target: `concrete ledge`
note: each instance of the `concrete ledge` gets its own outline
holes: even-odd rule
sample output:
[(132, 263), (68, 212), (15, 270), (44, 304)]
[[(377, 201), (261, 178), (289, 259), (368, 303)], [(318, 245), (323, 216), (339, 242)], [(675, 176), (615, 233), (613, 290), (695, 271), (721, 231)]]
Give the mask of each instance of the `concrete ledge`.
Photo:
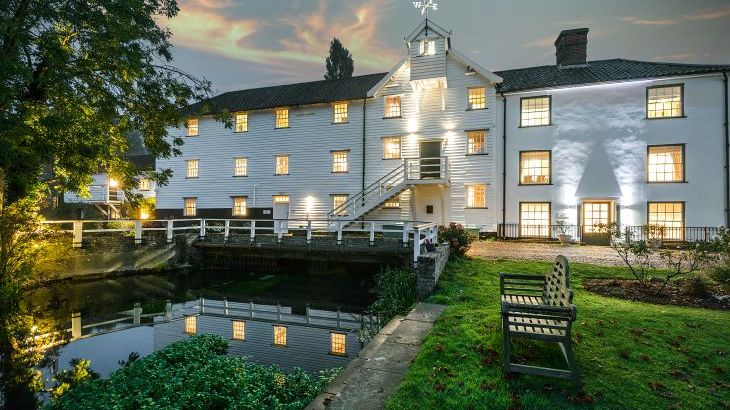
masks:
[(352, 362), (307, 407), (307, 409), (383, 409), (418, 353), (422, 342), (444, 310), (445, 306), (436, 304), (420, 303), (405, 317), (397, 317), (391, 320), (368, 344), (360, 353), (359, 357)]

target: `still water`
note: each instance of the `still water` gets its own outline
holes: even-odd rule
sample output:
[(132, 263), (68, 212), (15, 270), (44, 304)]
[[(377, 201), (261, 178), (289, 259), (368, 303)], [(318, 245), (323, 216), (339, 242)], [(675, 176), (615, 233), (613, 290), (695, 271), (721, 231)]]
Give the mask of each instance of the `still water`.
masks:
[(224, 273), (205, 271), (112, 278), (89, 281), (67, 281), (34, 290), (26, 296), (25, 303), (39, 311), (46, 312), (69, 336), (69, 342), (61, 346), (54, 354), (46, 374), (70, 368), (69, 361), (74, 358), (90, 359), (93, 370), (105, 378), (133, 353), (145, 356), (174, 342), (201, 333), (217, 334), (230, 341), (229, 353), (248, 357), (251, 362), (280, 365), (286, 372), (296, 367), (311, 371), (344, 366), (355, 357), (363, 346), (360, 336), (361, 330), (377, 320), (365, 312), (373, 300), (372, 269), (354, 269), (350, 268), (316, 273), (304, 273), (293, 271), (263, 274)]

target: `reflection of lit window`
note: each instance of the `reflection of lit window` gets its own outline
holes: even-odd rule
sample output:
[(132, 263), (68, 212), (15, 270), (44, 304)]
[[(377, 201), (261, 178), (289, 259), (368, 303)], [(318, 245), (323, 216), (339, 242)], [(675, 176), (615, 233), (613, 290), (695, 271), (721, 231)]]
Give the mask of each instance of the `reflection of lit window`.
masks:
[(648, 147), (647, 169), (648, 173), (647, 177), (649, 182), (682, 182), (684, 179), (683, 154), (683, 146), (679, 145), (671, 146), (652, 146)]
[(683, 85), (673, 85), (671, 86), (648, 87), (647, 92), (647, 118), (662, 118), (683, 117)]
[[(684, 203), (680, 202), (649, 202), (648, 207), (648, 218), (649, 232), (651, 236), (658, 237), (669, 240), (682, 240), (684, 237)], [(652, 229), (653, 226), (661, 228), (658, 229)]]
[(273, 326), (273, 344), (279, 346), (287, 346), (287, 328), (283, 326)]
[(245, 321), (233, 320), (232, 323), (232, 339), (239, 340), (245, 340)]
[(184, 201), (184, 216), (196, 216), (197, 208), (197, 198), (185, 198)]
[(332, 207), (333, 211), (337, 209), (336, 215), (345, 215), (347, 212), (347, 208), (345, 208), (339, 209), (347, 202), (348, 196), (346, 195), (332, 195)]
[(142, 178), (139, 180), (139, 184), (138, 189), (141, 191), (149, 191), (150, 189), (150, 180), (147, 178)]
[(476, 88), (468, 88), (468, 108), (472, 110), (482, 109), (486, 108), (486, 87), (478, 87)]
[(383, 159), (401, 159), (401, 137), (387, 137), (383, 139)]
[(332, 173), (344, 173), (348, 172), (348, 151), (334, 151), (330, 154), (332, 154)]
[(521, 99), (521, 116), (520, 125), (521, 127), (542, 126), (551, 124), (551, 117), (550, 96), (542, 96), (540, 97), (527, 97)]
[(188, 160), (186, 161), (187, 165), (187, 172), (186, 177), (189, 178), (198, 178), (199, 174), (199, 160)]
[(401, 116), (401, 96), (386, 96), (385, 99), (385, 118), (397, 117)]
[(485, 143), (485, 131), (471, 131), (467, 133), (467, 154), (472, 155), (483, 154), (486, 152)]
[(197, 332), (197, 317), (195, 316), (189, 316), (184, 319), (185, 329), (185, 333), (190, 334), (196, 334)]
[(467, 185), (467, 208), (486, 208), (486, 189), (485, 185), (481, 184), (476, 184), (472, 185)]
[(187, 136), (197, 136), (199, 133), (199, 122), (198, 118), (189, 118), (187, 121)]
[(287, 195), (277, 195), (273, 196), (273, 203), (276, 204), (288, 204), (290, 201), (290, 197)]
[(247, 158), (241, 157), (234, 159), (234, 176), (247, 176)]
[(246, 132), (248, 129), (248, 114), (246, 113), (236, 113), (235, 116), (235, 132)]
[(421, 55), (435, 55), (436, 51), (436, 41), (432, 40), (425, 39), (420, 42), (420, 50), (419, 50)]
[(233, 197), (233, 203), (232, 216), (245, 216), (247, 213), (247, 197), (243, 196)]
[(348, 103), (344, 102), (340, 103), (333, 103), (333, 123), (344, 123), (348, 122)]
[(275, 175), (285, 175), (289, 173), (289, 159), (288, 155), (277, 155), (275, 158)]
[(330, 353), (338, 355), (346, 355), (346, 335), (341, 333), (331, 333), (331, 344)]
[(279, 108), (275, 110), (275, 128), (285, 128), (289, 127), (289, 108)]
[(520, 203), (520, 236), (531, 236), (542, 237), (549, 236), (550, 216), (550, 203)]
[(549, 184), (551, 171), (550, 168), (550, 151), (528, 151), (520, 153), (520, 184)]
[(396, 209), (401, 208), (401, 202), (400, 195), (396, 195), (396, 196), (391, 199), (390, 199), (384, 203), (383, 207), (389, 209)]

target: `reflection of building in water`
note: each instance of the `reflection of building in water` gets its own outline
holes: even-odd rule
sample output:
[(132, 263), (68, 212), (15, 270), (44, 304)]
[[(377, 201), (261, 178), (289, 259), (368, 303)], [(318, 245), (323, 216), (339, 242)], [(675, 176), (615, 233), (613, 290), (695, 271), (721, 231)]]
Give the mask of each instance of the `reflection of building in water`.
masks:
[(291, 307), (201, 299), (192, 303), (169, 305), (166, 317), (157, 319), (154, 325), (154, 351), (159, 350), (173, 342), (182, 340), (194, 334), (215, 334), (229, 340), (229, 354), (245, 357), (254, 363), (279, 365), (286, 372), (298, 367), (308, 371), (317, 371), (334, 367), (343, 367), (358, 354), (362, 346), (358, 336), (358, 331), (375, 323), (376, 319), (366, 315), (306, 308), (301, 314), (296, 314)]

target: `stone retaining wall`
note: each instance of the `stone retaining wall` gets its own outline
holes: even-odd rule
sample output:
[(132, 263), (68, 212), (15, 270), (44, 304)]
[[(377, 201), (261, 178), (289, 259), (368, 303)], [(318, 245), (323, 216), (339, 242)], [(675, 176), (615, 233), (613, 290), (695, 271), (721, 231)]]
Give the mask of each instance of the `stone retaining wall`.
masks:
[(430, 252), (419, 255), (416, 266), (416, 287), (417, 295), (419, 299), (426, 297), (432, 292), (436, 284), (448, 261), (450, 254), (450, 247), (446, 242), (435, 248), (434, 252)]

